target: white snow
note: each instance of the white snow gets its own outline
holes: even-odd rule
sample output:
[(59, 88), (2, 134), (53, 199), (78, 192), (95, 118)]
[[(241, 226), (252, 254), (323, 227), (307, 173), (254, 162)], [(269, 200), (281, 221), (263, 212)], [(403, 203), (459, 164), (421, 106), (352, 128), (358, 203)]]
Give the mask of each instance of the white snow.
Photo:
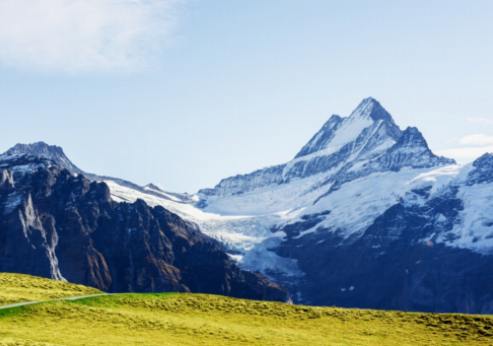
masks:
[(171, 211), (188, 220), (198, 221), (220, 219), (221, 215), (215, 215), (211, 213), (206, 213), (195, 207), (191, 204), (177, 202), (173, 200), (148, 193), (144, 193), (123, 185), (121, 185), (112, 180), (106, 180), (104, 181), (110, 189), (112, 198), (113, 199), (118, 202), (125, 202), (132, 203), (139, 199), (141, 199), (151, 206), (161, 206)]
[(239, 260), (239, 264), (244, 268), (264, 272), (279, 272), (289, 276), (297, 276), (301, 275), (294, 260), (282, 258), (270, 250), (285, 234), (281, 232), (274, 233), (270, 230), (282, 217), (282, 213), (262, 216), (256, 215), (222, 215), (200, 210), (190, 203), (183, 203), (135, 190), (111, 180), (104, 181), (110, 189), (112, 199), (118, 202), (126, 202), (131, 203), (141, 199), (151, 206), (161, 206), (189, 221), (196, 223), (204, 233), (222, 242), (229, 248), (238, 253), (231, 257)]
[(460, 177), (463, 177), (465, 169), (466, 171), (469, 168), (462, 165), (456, 164), (442, 167), (425, 172), (419, 175), (414, 179), (410, 183), (417, 188), (419, 187), (432, 186), (432, 194), (436, 193), (442, 190), (449, 185), (452, 181), (456, 180)]
[(295, 262), (278, 256), (268, 249), (274, 248), (286, 235), (282, 232), (273, 233), (273, 227), (299, 220), (303, 215), (314, 214), (330, 210), (330, 216), (320, 224), (304, 232), (300, 236), (306, 235), (319, 229), (329, 232), (336, 232), (344, 238), (365, 230), (375, 219), (395, 203), (414, 187), (413, 181), (426, 170), (404, 169), (398, 172), (375, 173), (345, 184), (339, 189), (320, 199), (319, 203), (313, 204), (315, 200), (330, 189), (331, 185), (320, 185), (327, 175), (318, 175), (303, 179), (294, 180), (287, 184), (273, 185), (240, 195), (214, 197), (208, 200), (209, 205), (202, 211), (191, 204), (177, 202), (151, 194), (140, 192), (107, 180), (113, 198), (118, 201), (132, 202), (139, 198), (154, 206), (160, 205), (188, 220), (197, 223), (204, 233), (221, 241), (236, 254), (240, 264), (245, 268), (257, 270), (264, 272), (275, 271), (294, 276), (301, 275)]
[(294, 162), (301, 161), (308, 161), (316, 157), (323, 156), (327, 156), (337, 152), (345, 145), (355, 140), (362, 131), (373, 124), (375, 122), (370, 117), (358, 114), (354, 114), (351, 116), (343, 119), (342, 125), (336, 130), (332, 139), (327, 143), (326, 143), (324, 148), (321, 148), (317, 151), (294, 160)]
[(389, 208), (399, 202), (402, 197), (414, 187), (409, 183), (424, 171), (422, 170), (408, 169), (404, 169), (398, 172), (391, 172), (375, 173), (368, 176), (354, 180), (345, 184), (339, 189), (322, 198), (315, 204), (310, 206), (303, 210), (302, 214), (316, 214), (325, 211), (330, 210), (330, 217), (314, 227), (301, 233), (299, 237), (321, 230), (336, 232), (341, 236), (345, 238), (363, 231), (373, 223), (376, 218)]
[(294, 179), (288, 183), (270, 185), (240, 194), (216, 197), (212, 196), (207, 201), (207, 206), (204, 210), (208, 212), (224, 215), (235, 215), (240, 214), (256, 216), (288, 212), (293, 209), (309, 204), (319, 196), (320, 192), (316, 189), (324, 180), (328, 173), (316, 175), (302, 179)]
[[(452, 231), (441, 235), (438, 241), (443, 242), (450, 246), (470, 249), (479, 252), (493, 252), (493, 184), (477, 184), (472, 186), (461, 185), (457, 196), (464, 202), (464, 210), (460, 212), (460, 222), (456, 224)], [(456, 236), (454, 240), (448, 240), (450, 235)]]
[[(455, 247), (468, 249), (479, 252), (489, 252), (493, 251), (493, 184), (477, 184), (470, 186), (466, 184), (468, 176), (473, 167), (470, 163), (466, 165), (453, 165), (447, 166), (424, 173), (415, 178), (411, 183), (416, 186), (431, 186), (431, 198), (447, 192), (453, 186), (458, 187), (458, 192), (456, 197), (462, 201), (464, 209), (459, 214), (459, 221), (450, 232), (445, 232), (439, 235), (436, 241), (442, 243)], [(434, 221), (439, 224), (447, 221), (443, 214), (437, 214)], [(423, 241), (431, 241), (432, 235), (427, 239)]]

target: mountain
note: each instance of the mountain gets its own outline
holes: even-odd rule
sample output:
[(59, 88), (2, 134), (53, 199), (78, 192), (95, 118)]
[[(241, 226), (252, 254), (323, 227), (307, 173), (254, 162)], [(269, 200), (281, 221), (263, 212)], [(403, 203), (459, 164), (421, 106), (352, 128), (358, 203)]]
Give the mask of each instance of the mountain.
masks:
[(221, 244), (203, 234), (194, 224), (187, 222), (162, 207), (151, 207), (141, 200), (130, 203), (113, 201), (107, 183), (90, 180), (67, 159), (60, 148), (40, 143), (30, 145), (18, 145), (0, 157), (0, 272), (15, 272), (24, 273), (89, 285), (110, 292), (150, 292), (175, 291), (215, 293), (248, 298), (280, 300), (287, 300), (287, 295), (281, 288), (261, 275), (241, 270), (224, 251)]
[[(119, 207), (144, 202), (151, 210), (164, 208), (222, 244), (228, 258), (234, 261), (244, 271), (262, 274), (287, 288), (294, 302), (308, 304), (352, 307), (447, 312), (493, 313), (493, 154), (486, 154), (471, 164), (459, 165), (453, 160), (435, 155), (418, 129), (413, 127), (401, 129), (390, 114), (376, 99), (368, 98), (361, 102), (348, 117), (333, 115), (290, 161), (248, 173), (223, 179), (213, 188), (202, 189), (195, 195), (169, 193), (152, 184), (143, 187), (121, 179), (81, 173), (94, 183), (103, 183), (107, 188), (108, 203)], [(0, 161), (0, 166), (8, 164), (12, 172), (32, 171), (33, 165), (23, 164), (17, 155)], [(36, 154), (40, 161), (53, 162), (53, 157)], [(8, 185), (12, 175), (2, 173), (2, 180)], [(11, 197), (3, 204), (10, 205), (16, 198)]]
[[(17, 169), (23, 169), (21, 168), (29, 169), (29, 164), (36, 165), (37, 160), (32, 160), (26, 165), (16, 165), (15, 162), (20, 159), (24, 159), (25, 157), (42, 159), (54, 165), (74, 173), (82, 173), (82, 171), (68, 159), (61, 147), (47, 144), (43, 142), (38, 142), (30, 144), (17, 144), (4, 153), (0, 155), (0, 161), (3, 166), (8, 166), (11, 161)], [(36, 169), (33, 165), (32, 169)]]
[(124, 179), (99, 175), (84, 171), (76, 166), (66, 155), (61, 147), (48, 144), (44, 142), (36, 142), (29, 144), (17, 144), (2, 154), (0, 154), (0, 168), (12, 166), (16, 170), (32, 171), (36, 170), (39, 165), (35, 164), (31, 164), (32, 166), (15, 164), (19, 160), (24, 160), (26, 157), (38, 159), (32, 162), (43, 161), (42, 166), (53, 165), (67, 170), (73, 174), (82, 174), (89, 179), (95, 181), (110, 182), (133, 189), (142, 193), (147, 193), (156, 195), (162, 198), (183, 202), (192, 203), (191, 196), (187, 194), (168, 192), (163, 190), (151, 183), (144, 187)]
[(202, 227), (208, 234), (223, 241), (237, 257), (242, 266), (251, 270), (259, 270), (287, 286), (297, 302), (309, 304), (410, 310), (493, 313), (493, 225), (490, 206), (493, 199), (492, 156), (486, 155), (470, 165), (459, 166), (453, 160), (435, 155), (418, 129), (412, 127), (401, 130), (380, 103), (370, 97), (362, 101), (348, 117), (332, 116), (291, 161), (246, 174), (223, 179), (215, 188), (200, 190), (198, 206), (205, 212), (223, 216), (225, 221)]
[(290, 162), (262, 169), (246, 175), (240, 175), (222, 180), (214, 189), (207, 189), (200, 191), (206, 201), (219, 197), (229, 196), (237, 194), (244, 194), (263, 187), (274, 185), (285, 185), (295, 180), (311, 178), (318, 179), (321, 186), (331, 184), (338, 185), (376, 172), (399, 171), (405, 168), (430, 168), (455, 163), (453, 160), (435, 156), (430, 150), (421, 133), (415, 128), (409, 128), (403, 131), (395, 124), (390, 114), (374, 98), (367, 98), (346, 118), (334, 115), (324, 125)]

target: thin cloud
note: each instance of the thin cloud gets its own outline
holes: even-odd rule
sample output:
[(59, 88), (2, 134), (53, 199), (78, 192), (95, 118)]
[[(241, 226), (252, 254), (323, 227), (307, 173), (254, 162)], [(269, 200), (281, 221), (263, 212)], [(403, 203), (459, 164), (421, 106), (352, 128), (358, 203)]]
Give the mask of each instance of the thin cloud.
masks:
[(0, 64), (10, 66), (33, 69), (75, 71), (84, 71), (114, 69), (132, 69), (144, 66), (160, 54), (175, 24), (178, 0), (0, 0)]
[(436, 152), (439, 154), (447, 157), (451, 157), (462, 163), (470, 162), (476, 159), (482, 155), (489, 152), (493, 154), (493, 136), (488, 135), (484, 134), (473, 134), (462, 137), (458, 142), (460, 146), (455, 147), (438, 151)]
[(468, 135), (461, 138), (459, 142), (459, 143), (463, 145), (474, 146), (493, 146), (493, 136), (488, 135), (484, 134), (471, 134), (473, 135)]
[(456, 159), (458, 162), (465, 163), (471, 162), (478, 158), (486, 153), (493, 153), (493, 146), (487, 146), (483, 147), (459, 147), (442, 150), (437, 151), (437, 154), (447, 157)]
[(470, 117), (465, 119), (470, 123), (484, 125), (493, 125), (493, 118), (479, 117)]

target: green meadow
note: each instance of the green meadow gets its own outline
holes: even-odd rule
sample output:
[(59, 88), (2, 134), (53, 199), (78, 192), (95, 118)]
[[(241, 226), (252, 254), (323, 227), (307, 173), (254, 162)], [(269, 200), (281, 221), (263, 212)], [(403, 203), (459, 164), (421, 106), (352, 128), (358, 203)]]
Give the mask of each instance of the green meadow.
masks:
[(43, 345), (194, 345), (302, 345), (306, 346), (329, 345), (493, 345), (493, 317), (452, 314), (433, 314), (298, 306), (279, 303), (243, 300), (211, 295), (193, 294), (121, 294), (92, 297), (74, 301), (54, 300), (62, 297), (98, 294), (97, 290), (75, 285), (21, 275), (0, 274), (0, 303), (7, 304), (18, 301), (47, 301), (37, 304), (0, 310), (0, 345)]

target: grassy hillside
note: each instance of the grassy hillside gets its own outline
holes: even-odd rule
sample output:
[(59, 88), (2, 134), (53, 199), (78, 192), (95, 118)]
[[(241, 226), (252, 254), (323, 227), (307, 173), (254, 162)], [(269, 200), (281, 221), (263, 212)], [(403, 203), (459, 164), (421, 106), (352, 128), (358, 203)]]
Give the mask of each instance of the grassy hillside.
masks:
[(293, 306), (284, 304), (242, 300), (208, 295), (176, 294), (126, 294), (97, 297), (74, 302), (60, 301), (0, 311), (0, 345), (215, 345), (365, 345), (491, 345), (493, 341), (493, 317), (457, 315), (440, 315)]
[(4, 305), (18, 302), (31, 301), (46, 300), (69, 296), (78, 296), (101, 293), (98, 290), (79, 285), (70, 284), (65, 282), (49, 280), (21, 274), (0, 273), (0, 305)]

